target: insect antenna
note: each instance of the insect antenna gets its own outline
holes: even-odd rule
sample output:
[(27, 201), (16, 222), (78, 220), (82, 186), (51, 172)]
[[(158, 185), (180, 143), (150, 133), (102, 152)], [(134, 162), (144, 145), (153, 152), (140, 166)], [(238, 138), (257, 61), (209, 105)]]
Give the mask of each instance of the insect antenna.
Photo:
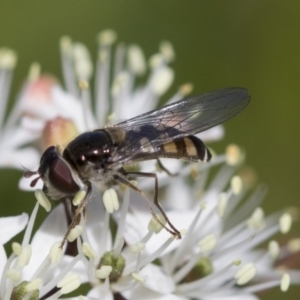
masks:
[[(27, 171), (25, 171), (23, 176), (26, 178), (29, 178), (35, 175), (39, 175), (38, 171), (31, 171), (26, 168), (23, 165), (22, 167)], [(30, 187), (34, 187), (37, 183), (40, 178), (40, 176), (37, 177), (31, 181), (30, 186)]]

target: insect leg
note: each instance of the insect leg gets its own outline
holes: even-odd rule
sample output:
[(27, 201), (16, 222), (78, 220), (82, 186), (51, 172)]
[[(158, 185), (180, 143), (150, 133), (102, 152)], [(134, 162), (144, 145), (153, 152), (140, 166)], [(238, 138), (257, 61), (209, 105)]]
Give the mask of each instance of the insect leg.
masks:
[(180, 239), (181, 238), (181, 234), (180, 233), (174, 226), (170, 221), (167, 216), (161, 205), (158, 201), (158, 183), (157, 176), (155, 173), (135, 172), (127, 172), (123, 175), (132, 175), (136, 177), (141, 177), (154, 178), (155, 182), (154, 203), (160, 211), (162, 214), (167, 223), (171, 228), (173, 230), (171, 230), (164, 225), (157, 217), (150, 204), (148, 199), (141, 189), (139, 189), (128, 181), (129, 180), (122, 178), (124, 177), (118, 177), (123, 181), (120, 183), (123, 183), (131, 188), (140, 194), (145, 199), (149, 209), (155, 220), (174, 236)]
[(84, 198), (80, 203), (76, 209), (73, 216), (72, 220), (64, 237), (62, 242), (61, 243), (60, 248), (63, 248), (64, 244), (65, 244), (70, 233), (73, 228), (79, 223), (81, 212), (84, 212), (84, 217), (86, 220), (85, 207), (85, 206), (88, 200), (89, 196), (91, 192), (91, 185), (88, 185), (87, 193), (86, 194)]
[(179, 174), (177, 173), (172, 173), (164, 166), (159, 158), (157, 158), (157, 163), (160, 169), (167, 173), (168, 175), (172, 177), (175, 177)]

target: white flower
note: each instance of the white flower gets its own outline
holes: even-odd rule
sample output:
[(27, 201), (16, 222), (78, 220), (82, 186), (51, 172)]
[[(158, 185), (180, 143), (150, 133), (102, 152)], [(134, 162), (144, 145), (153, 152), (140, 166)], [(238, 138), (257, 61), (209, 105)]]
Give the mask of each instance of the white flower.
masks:
[[(0, 161), (0, 167), (11, 167), (21, 169), (23, 164), (28, 160), (31, 161), (38, 159), (39, 153), (32, 147), (26, 146), (38, 137), (35, 132), (29, 130), (18, 122), (21, 114), (20, 101), (17, 101), (9, 116), (5, 119), (5, 113), (7, 109), (7, 105), (13, 72), (16, 64), (17, 56), (13, 50), (6, 48), (0, 48), (0, 108), (0, 150), (1, 154)], [(34, 165), (28, 164), (28, 168)]]
[[(178, 173), (177, 177), (170, 177), (163, 173), (158, 174), (160, 188), (159, 192), (161, 203), (167, 210), (167, 216), (182, 235), (182, 239), (176, 240), (154, 220), (140, 195), (122, 186), (116, 186), (103, 192), (97, 183), (93, 183), (92, 193), (85, 208), (67, 236), (69, 242), (65, 255), (60, 247), (67, 231), (66, 214), (68, 203), (60, 204), (52, 211), (30, 243), (31, 232), (39, 204), (35, 207), (21, 245), (14, 244), (13, 253), (7, 261), (2, 274), (0, 298), (10, 299), (16, 288), (26, 289), (27, 299), (32, 292), (38, 298), (47, 296), (55, 299), (76, 289), (82, 283), (89, 283), (91, 288), (84, 299), (113, 299), (117, 297), (128, 299), (168, 300), (201, 299), (257, 299), (254, 293), (279, 285), (282, 291), (286, 291), (290, 283), (299, 284), (300, 276), (298, 271), (284, 270), (279, 269), (280, 261), (299, 249), (299, 240), (289, 244), (294, 246), (280, 248), (275, 240), (269, 243), (269, 252), (255, 248), (277, 232), (288, 233), (293, 217), (289, 212), (276, 213), (266, 218), (260, 205), (266, 189), (259, 187), (246, 202), (241, 202), (249, 190), (251, 177), (249, 172), (241, 176), (235, 175), (244, 158), (241, 150), (232, 144), (225, 154), (215, 155), (210, 164), (185, 164), (178, 160), (167, 160), (163, 163), (172, 173)], [(61, 52), (66, 92), (61, 88), (53, 78), (39, 75), (39, 66), (34, 63), (27, 82), (15, 108), (12, 120), (4, 127), (8, 139), (15, 139), (16, 133), (22, 131), (26, 143), (40, 141), (40, 148), (33, 148), (36, 154), (27, 159), (24, 166), (36, 170), (39, 163), (38, 156), (47, 146), (60, 144), (63, 148), (79, 133), (102, 127), (109, 122), (129, 118), (156, 108), (160, 98), (170, 86), (175, 75), (169, 64), (174, 58), (174, 51), (169, 42), (162, 43), (158, 54), (153, 55), (149, 61), (150, 71), (145, 83), (137, 86), (137, 78), (146, 73), (146, 63), (141, 48), (135, 44), (126, 47), (121, 43), (112, 56), (112, 45), (116, 39), (116, 34), (109, 29), (98, 35), (99, 48), (96, 66), (91, 63), (90, 55), (84, 44), (72, 42), (70, 38), (64, 36), (61, 41)], [(213, 140), (222, 137), (222, 130), (219, 126), (200, 135), (205, 140)], [(140, 179), (136, 184), (150, 196), (153, 191), (153, 179)], [(183, 85), (167, 102), (179, 100), (191, 91), (191, 85)], [(43, 193), (37, 189), (36, 194), (38, 202), (49, 211), (51, 206)], [(207, 185), (210, 169), (217, 164), (222, 166), (217, 174)], [(150, 163), (140, 167), (148, 172), (156, 172), (156, 165)], [(95, 68), (95, 89), (93, 98), (90, 89), (93, 70)], [(12, 146), (12, 153), (24, 146), (22, 138), (20, 143)], [(28, 180), (23, 179), (20, 184), (22, 188), (28, 189)], [(78, 205), (83, 196), (78, 194), (73, 205)], [(70, 257), (70, 250), (75, 247), (77, 252)], [(0, 147), (8, 142), (0, 139)], [(124, 198), (120, 206), (118, 197)], [(7, 155), (2, 165), (7, 165)], [(163, 224), (164, 218), (157, 216)]]
[[(113, 55), (112, 46), (116, 39), (115, 33), (109, 29), (99, 34), (99, 47), (96, 67), (92, 64), (89, 52), (83, 44), (71, 41), (70, 37), (62, 37), (61, 42), (61, 51), (63, 71), (66, 91), (60, 86), (56, 80), (48, 75), (40, 75), (40, 66), (34, 62), (29, 72), (28, 79), (17, 101), (14, 123), (25, 130), (30, 139), (25, 142), (35, 141), (34, 146), (28, 147), (35, 154), (27, 157), (18, 156), (14, 161), (19, 168), (25, 167), (30, 170), (37, 170), (41, 154), (48, 146), (55, 145), (66, 146), (68, 142), (83, 132), (103, 127), (109, 123), (130, 118), (156, 108), (162, 95), (167, 91), (173, 82), (174, 72), (169, 66), (174, 58), (174, 52), (170, 43), (166, 42), (161, 43), (159, 52), (149, 59), (149, 70), (148, 75), (143, 84), (136, 84), (137, 79), (146, 73), (147, 69), (144, 55), (140, 47), (134, 44), (127, 47), (123, 44), (118, 44)], [(223, 126), (218, 126), (198, 135), (205, 141), (213, 141), (219, 139), (223, 136)], [(184, 84), (178, 90), (167, 102), (172, 102), (182, 99), (192, 91), (192, 84)], [(182, 162), (174, 160), (167, 160), (163, 163), (171, 171), (175, 173), (181, 168)], [(20, 189), (33, 190), (30, 186), (31, 179), (21, 178)], [(150, 162), (140, 167), (150, 172), (156, 171), (155, 163)], [(95, 90), (92, 98), (91, 83), (94, 68), (95, 70)], [(67, 133), (68, 129), (64, 129), (66, 123), (73, 123), (72, 133)], [(158, 174), (159, 179), (167, 180), (167, 175), (163, 172)], [(19, 141), (14, 133), (10, 136)], [(8, 164), (8, 160), (4, 158), (4, 165)], [(37, 187), (41, 188), (41, 181)], [(148, 186), (152, 190), (152, 183)], [(114, 58), (113, 63), (110, 57)], [(108, 79), (112, 77), (112, 82)], [(4, 146), (8, 142), (4, 141)], [(58, 133), (61, 129), (62, 133)]]
[(28, 217), (25, 213), (18, 216), (10, 217), (1, 217), (0, 220), (0, 243), (1, 247), (0, 254), (0, 274), (2, 274), (4, 269), (4, 266), (7, 260), (6, 251), (5, 253), (4, 244), (6, 244), (13, 237), (24, 229), (28, 221)]
[[(135, 288), (125, 291), (123, 295), (127, 299), (138, 299), (142, 294), (147, 299), (256, 299), (255, 293), (277, 286), (286, 291), (290, 283), (300, 284), (300, 271), (285, 269), (279, 265), (281, 261), (299, 249), (299, 243), (295, 242), (295, 248), (279, 247), (276, 241), (270, 241), (268, 251), (256, 249), (256, 247), (278, 232), (285, 234), (289, 231), (292, 221), (292, 216), (287, 212), (276, 213), (265, 218), (260, 205), (267, 190), (263, 187), (258, 187), (246, 201), (241, 202), (249, 190), (249, 181), (252, 174), (248, 172), (243, 174), (243, 177), (233, 175), (239, 164), (229, 165), (225, 163), (221, 167), (218, 173), (206, 188), (207, 174), (211, 166), (189, 166), (190, 169), (197, 167), (197, 174), (192, 185), (183, 184), (186, 176), (180, 176), (182, 184), (177, 188), (170, 179), (170, 189), (175, 188), (178, 194), (174, 193), (172, 199), (165, 198), (169, 205), (175, 207), (167, 212), (168, 217), (179, 230), (187, 232), (181, 240), (173, 242), (156, 261), (155, 265), (149, 261), (147, 265), (142, 263), (140, 272), (135, 271), (141, 279)], [(124, 234), (126, 242), (130, 245), (138, 243), (147, 235), (147, 212), (133, 205), (127, 216), (126, 228)], [(145, 249), (141, 255), (141, 261), (145, 260), (168, 239), (168, 234), (164, 231), (154, 236), (145, 245)], [(180, 201), (187, 201), (186, 206), (176, 210)], [(232, 149), (228, 149), (226, 156), (230, 155)], [(220, 156), (214, 159), (220, 162)], [(134, 272), (131, 268), (128, 272)]]
[[(71, 232), (72, 239), (77, 238), (78, 252), (84, 264), (76, 266), (75, 271), (80, 274), (85, 274), (81, 281), (90, 283), (91, 287), (85, 298), (89, 299), (112, 299), (119, 294), (126, 299), (172, 300), (205, 299), (258, 299), (255, 293), (277, 286), (283, 291), (287, 290), (290, 283), (300, 284), (300, 272), (281, 267), (281, 261), (300, 249), (300, 243), (296, 240), (290, 243), (289, 247), (280, 248), (275, 240), (270, 242), (268, 251), (255, 248), (266, 241), (273, 235), (279, 232), (286, 234), (289, 230), (292, 222), (291, 214), (287, 212), (276, 213), (265, 218), (260, 205), (266, 192), (265, 187), (260, 186), (243, 202), (253, 182), (253, 174), (249, 171), (244, 171), (241, 176), (234, 175), (240, 165), (243, 155), (236, 146), (231, 145), (225, 154), (217, 156), (211, 164), (200, 164), (188, 165), (179, 176), (183, 184), (179, 187), (184, 190), (180, 192), (172, 200), (164, 198), (170, 204), (187, 200), (186, 207), (179, 210), (170, 209), (167, 213), (170, 220), (183, 235), (182, 240), (176, 240), (157, 223), (150, 220), (151, 215), (140, 197), (129, 189), (125, 190), (124, 195), (120, 189), (118, 194), (124, 197), (120, 208), (117, 193), (112, 189), (106, 191), (103, 197), (103, 202), (99, 200), (99, 195), (95, 194), (86, 207), (87, 222), (82, 221)], [(207, 185), (207, 175), (212, 166), (221, 163), (220, 171)], [(115, 220), (117, 226), (113, 231), (110, 225)], [(234, 160), (232, 152), (238, 155)], [(183, 183), (189, 178), (189, 184)], [(63, 210), (61, 204), (59, 209)]]
[[(12, 243), (12, 253), (7, 259), (2, 245), (1, 249), (0, 270), (1, 285), (0, 292), (0, 299), (26, 299), (25, 296), (31, 299), (38, 299), (46, 295), (51, 292), (52, 299), (57, 299), (62, 295), (67, 294), (75, 290), (80, 286), (81, 282), (79, 275), (71, 271), (79, 260), (80, 256), (72, 257), (63, 254), (63, 251), (60, 246), (64, 233), (67, 229), (67, 224), (64, 213), (55, 208), (55, 213), (49, 215), (42, 225), (37, 231), (31, 240), (33, 225), (40, 205), (37, 203), (30, 217), (23, 239), (22, 244), (16, 243)], [(5, 243), (9, 239), (25, 227), (28, 219), (27, 214), (15, 217), (0, 218), (1, 232), (1, 243)]]

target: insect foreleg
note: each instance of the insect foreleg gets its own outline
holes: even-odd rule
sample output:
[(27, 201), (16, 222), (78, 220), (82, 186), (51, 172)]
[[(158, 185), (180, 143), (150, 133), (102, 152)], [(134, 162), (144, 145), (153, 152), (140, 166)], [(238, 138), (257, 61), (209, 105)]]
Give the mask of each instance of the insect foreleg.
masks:
[(84, 215), (85, 222), (86, 220), (86, 216), (85, 207), (91, 193), (91, 186), (89, 183), (88, 187), (87, 192), (84, 198), (80, 203), (76, 209), (72, 218), (72, 220), (64, 237), (62, 242), (60, 246), (62, 249), (67, 240), (69, 236), (72, 229), (78, 224), (80, 220), (80, 216), (83, 211)]

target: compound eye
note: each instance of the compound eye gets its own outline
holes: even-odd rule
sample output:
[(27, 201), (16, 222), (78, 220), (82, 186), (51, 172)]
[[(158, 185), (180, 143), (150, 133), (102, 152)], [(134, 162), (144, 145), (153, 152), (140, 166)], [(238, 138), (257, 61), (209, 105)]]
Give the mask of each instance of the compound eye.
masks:
[(73, 194), (77, 193), (80, 189), (79, 187), (73, 178), (71, 169), (70, 168), (65, 161), (58, 157), (52, 161), (50, 166), (49, 167), (49, 172), (48, 174), (51, 185), (59, 191), (66, 194)]

